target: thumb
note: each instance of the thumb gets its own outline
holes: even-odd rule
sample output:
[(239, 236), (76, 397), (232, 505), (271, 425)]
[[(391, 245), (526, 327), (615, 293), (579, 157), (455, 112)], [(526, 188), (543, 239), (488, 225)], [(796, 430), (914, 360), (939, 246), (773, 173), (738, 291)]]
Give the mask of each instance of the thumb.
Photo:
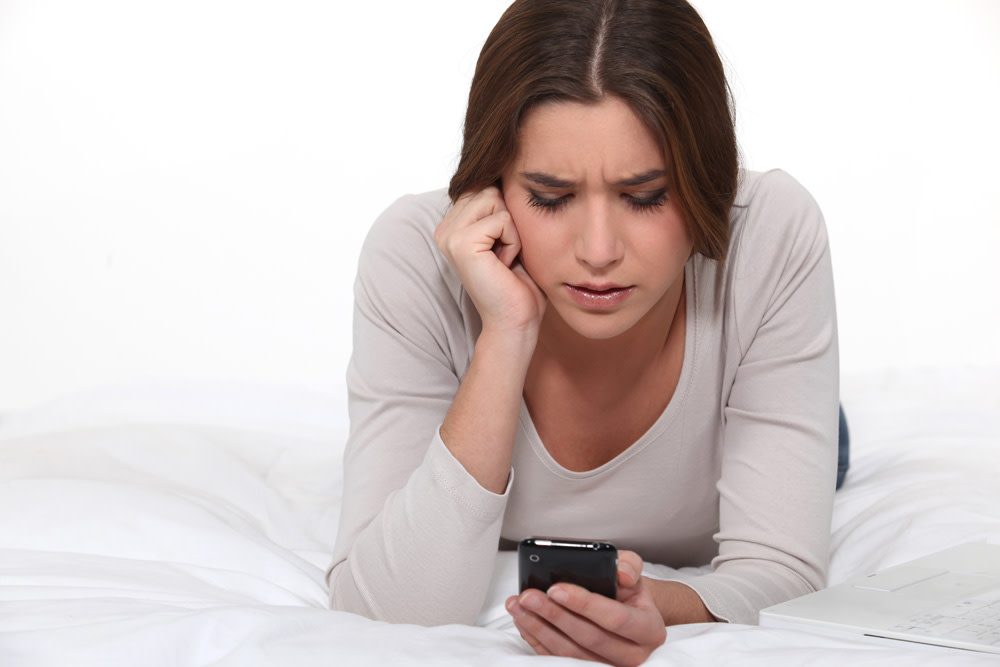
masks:
[(539, 313), (544, 312), (545, 305), (547, 302), (547, 297), (530, 276), (519, 259), (515, 259), (511, 267), (512, 272), (531, 290), (535, 297), (539, 308)]
[(618, 579), (620, 587), (630, 588), (636, 586), (641, 580), (641, 575), (643, 567), (643, 562), (641, 558), (637, 553), (631, 551), (623, 550), (618, 552)]

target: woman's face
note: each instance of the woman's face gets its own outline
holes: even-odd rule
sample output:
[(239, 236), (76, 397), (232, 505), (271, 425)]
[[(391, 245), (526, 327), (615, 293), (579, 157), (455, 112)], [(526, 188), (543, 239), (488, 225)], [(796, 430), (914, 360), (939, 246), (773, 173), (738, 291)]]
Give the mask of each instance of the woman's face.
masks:
[(503, 177), (504, 199), (522, 241), (521, 262), (548, 298), (547, 312), (552, 309), (572, 330), (590, 339), (608, 339), (625, 332), (641, 321), (669, 322), (682, 282), (683, 268), (694, 247), (684, 220), (667, 189), (670, 169), (656, 141), (628, 105), (612, 96), (597, 104), (562, 102), (545, 104), (529, 110), (522, 122), (519, 154)]

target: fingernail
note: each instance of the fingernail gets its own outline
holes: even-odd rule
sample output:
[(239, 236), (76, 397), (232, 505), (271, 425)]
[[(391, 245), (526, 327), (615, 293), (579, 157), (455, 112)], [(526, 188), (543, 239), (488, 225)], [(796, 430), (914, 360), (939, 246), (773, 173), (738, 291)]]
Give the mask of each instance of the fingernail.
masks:
[(542, 601), (538, 595), (528, 593), (520, 599), (520, 603), (525, 607), (529, 609), (536, 610), (542, 606)]
[(627, 574), (634, 580), (638, 578), (636, 573), (632, 567), (627, 563), (622, 563), (620, 567), (622, 571)]
[(547, 592), (548, 596), (555, 601), (563, 605), (569, 598), (569, 594), (565, 590), (560, 588), (552, 587)]

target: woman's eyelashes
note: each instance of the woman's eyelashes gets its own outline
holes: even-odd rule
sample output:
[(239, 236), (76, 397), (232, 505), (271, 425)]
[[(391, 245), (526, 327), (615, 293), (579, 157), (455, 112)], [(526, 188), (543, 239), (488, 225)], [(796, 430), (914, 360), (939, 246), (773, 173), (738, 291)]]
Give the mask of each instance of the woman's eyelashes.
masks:
[(564, 207), (572, 196), (569, 194), (558, 197), (544, 197), (533, 191), (529, 191), (528, 200), (529, 205), (547, 212), (554, 212)]
[[(630, 208), (639, 211), (647, 211), (664, 206), (667, 201), (667, 193), (665, 188), (651, 194), (642, 196), (624, 193), (620, 196)], [(538, 208), (546, 212), (555, 212), (565, 207), (575, 195), (569, 194), (556, 197), (548, 196), (543, 196), (536, 192), (529, 190), (528, 203), (531, 207)]]
[(636, 210), (645, 211), (664, 206), (667, 201), (667, 193), (665, 188), (650, 195), (642, 197), (633, 195), (623, 194), (623, 198), (627, 201), (628, 205)]

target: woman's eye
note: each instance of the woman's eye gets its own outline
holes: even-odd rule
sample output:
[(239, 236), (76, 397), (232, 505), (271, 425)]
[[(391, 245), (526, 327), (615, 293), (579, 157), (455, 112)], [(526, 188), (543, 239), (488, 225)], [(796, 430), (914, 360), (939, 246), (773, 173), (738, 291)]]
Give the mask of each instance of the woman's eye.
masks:
[(530, 192), (528, 198), (529, 205), (547, 212), (553, 212), (561, 208), (567, 204), (572, 195), (564, 195), (560, 197), (544, 197), (534, 192)]
[(630, 207), (639, 210), (650, 210), (656, 207), (660, 207), (664, 206), (667, 200), (667, 196), (666, 190), (661, 190), (647, 196), (641, 196), (626, 194), (623, 196)]

